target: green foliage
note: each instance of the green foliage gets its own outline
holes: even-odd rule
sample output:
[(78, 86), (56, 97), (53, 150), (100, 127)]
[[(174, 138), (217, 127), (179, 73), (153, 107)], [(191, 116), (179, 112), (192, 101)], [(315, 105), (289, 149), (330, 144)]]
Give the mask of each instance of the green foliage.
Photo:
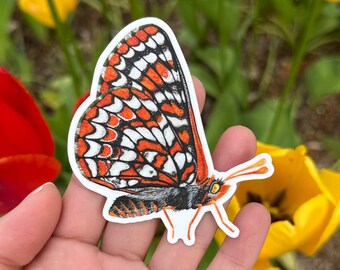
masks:
[(340, 55), (332, 55), (330, 56), (322, 57), (315, 62), (309, 66), (304, 75), (304, 86), (312, 102), (317, 102), (327, 95), (334, 94), (340, 91)]
[[(323, 138), (322, 142), (326, 149), (332, 153), (339, 161), (340, 159), (340, 141), (339, 137), (331, 136), (327, 136)], [(339, 167), (338, 170), (339, 172)]]

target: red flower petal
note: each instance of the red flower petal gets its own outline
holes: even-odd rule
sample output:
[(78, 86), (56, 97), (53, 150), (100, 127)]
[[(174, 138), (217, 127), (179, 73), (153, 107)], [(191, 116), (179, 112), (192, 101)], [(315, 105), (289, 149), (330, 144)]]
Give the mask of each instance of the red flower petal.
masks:
[(54, 155), (54, 145), (51, 134), (45, 121), (37, 105), (32, 97), (22, 84), (4, 69), (0, 67), (0, 131), (0, 157), (19, 154), (36, 153), (50, 155)]
[(90, 95), (90, 91), (87, 91), (86, 93), (77, 100), (74, 106), (74, 110), (73, 113), (77, 112), (76, 111), (79, 107)]
[(38, 154), (29, 154), (25, 155), (19, 155), (2, 158), (0, 158), (0, 214), (8, 212), (17, 205), (32, 191), (41, 185), (46, 182), (53, 181), (57, 176), (60, 170), (60, 164), (54, 157)]

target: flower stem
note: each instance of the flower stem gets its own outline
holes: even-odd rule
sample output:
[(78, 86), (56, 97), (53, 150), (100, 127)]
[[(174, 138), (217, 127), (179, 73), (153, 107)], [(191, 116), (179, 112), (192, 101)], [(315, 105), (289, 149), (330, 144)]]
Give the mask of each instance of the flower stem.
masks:
[(65, 26), (60, 20), (55, 7), (53, 0), (47, 0), (55, 25), (57, 34), (57, 38), (59, 43), (67, 62), (68, 68), (71, 74), (73, 80), (75, 93), (77, 97), (81, 96), (82, 89), (81, 79), (77, 70), (78, 70), (77, 64), (75, 62), (69, 47), (66, 36), (67, 37), (69, 37), (69, 34)]
[(270, 124), (270, 127), (265, 141), (268, 143), (274, 143), (274, 139), (276, 135), (282, 113), (288, 97), (292, 90), (298, 74), (303, 59), (306, 53), (306, 48), (314, 26), (315, 20), (320, 10), (321, 0), (311, 0), (310, 3), (309, 13), (306, 21), (305, 26), (302, 32), (301, 38), (298, 38), (298, 42), (296, 46), (296, 50), (293, 56), (293, 60), (291, 69), (286, 83), (284, 87), (278, 104), (274, 112), (274, 116)]

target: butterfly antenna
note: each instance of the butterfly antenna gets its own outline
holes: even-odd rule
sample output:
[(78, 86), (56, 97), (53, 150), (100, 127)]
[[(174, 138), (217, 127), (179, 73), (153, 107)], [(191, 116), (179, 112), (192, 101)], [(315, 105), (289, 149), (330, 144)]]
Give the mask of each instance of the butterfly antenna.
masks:
[(223, 181), (229, 184), (237, 183), (242, 181), (256, 179), (264, 179), (269, 177), (274, 173), (274, 168), (272, 164), (272, 160), (270, 155), (263, 153), (248, 161), (235, 167), (228, 171), (226, 176)]

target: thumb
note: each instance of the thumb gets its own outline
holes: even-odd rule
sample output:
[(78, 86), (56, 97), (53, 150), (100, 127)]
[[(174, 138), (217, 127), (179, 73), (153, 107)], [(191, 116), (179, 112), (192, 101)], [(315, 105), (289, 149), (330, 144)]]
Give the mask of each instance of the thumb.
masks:
[(28, 264), (37, 254), (51, 236), (56, 226), (60, 216), (62, 203), (60, 194), (53, 183), (46, 183), (34, 191), (29, 195), (14, 209), (0, 219), (0, 269), (16, 269), (21, 266)]

